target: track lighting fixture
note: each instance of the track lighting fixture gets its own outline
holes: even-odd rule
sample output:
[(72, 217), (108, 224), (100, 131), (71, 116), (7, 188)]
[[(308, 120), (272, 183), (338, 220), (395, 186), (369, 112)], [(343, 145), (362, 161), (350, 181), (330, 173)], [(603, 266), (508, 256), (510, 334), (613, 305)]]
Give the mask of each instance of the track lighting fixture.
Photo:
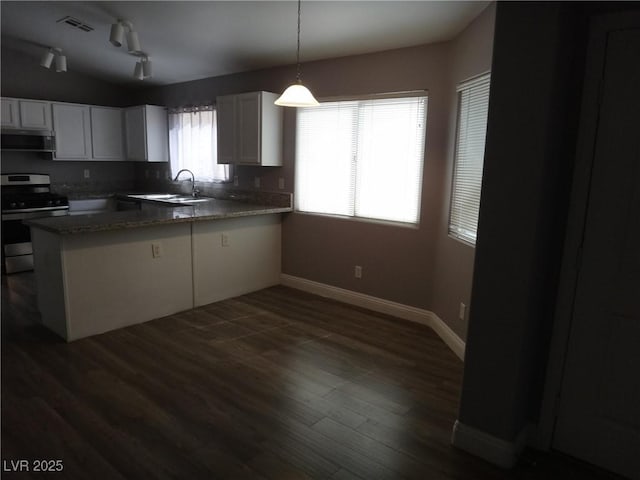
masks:
[(67, 72), (67, 63), (66, 56), (62, 54), (62, 50), (56, 47), (52, 47), (47, 50), (40, 61), (40, 65), (45, 68), (49, 69), (55, 60), (55, 66), (56, 72)]
[(111, 28), (109, 41), (116, 47), (121, 47), (126, 34), (127, 45), (129, 53), (136, 54), (142, 51), (137, 32), (133, 30), (133, 25), (130, 21), (122, 19), (118, 19), (116, 23), (112, 24)]
[(152, 67), (151, 58), (144, 54), (136, 64), (134, 70), (134, 78), (141, 80), (152, 77)]

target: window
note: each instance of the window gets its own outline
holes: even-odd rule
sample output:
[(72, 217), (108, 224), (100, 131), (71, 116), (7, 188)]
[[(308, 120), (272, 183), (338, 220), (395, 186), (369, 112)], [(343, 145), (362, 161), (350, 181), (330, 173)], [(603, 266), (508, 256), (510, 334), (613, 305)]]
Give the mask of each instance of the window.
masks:
[(316, 107), (301, 108), (297, 110), (296, 176), (296, 207), (297, 211), (415, 223), (419, 220), (424, 150), (427, 97), (423, 96), (352, 101), (328, 102)]
[(486, 74), (459, 85), (457, 89), (458, 95), (458, 120), (453, 181), (449, 225), (449, 234), (464, 241), (475, 245), (477, 234), (477, 229), (487, 121), (490, 83), (490, 75)]
[(198, 181), (219, 182), (228, 181), (230, 177), (229, 166), (225, 165), (217, 165), (216, 113), (212, 106), (175, 110), (168, 114), (169, 128), (169, 140), (171, 171), (173, 177), (180, 170), (185, 168), (191, 170)]

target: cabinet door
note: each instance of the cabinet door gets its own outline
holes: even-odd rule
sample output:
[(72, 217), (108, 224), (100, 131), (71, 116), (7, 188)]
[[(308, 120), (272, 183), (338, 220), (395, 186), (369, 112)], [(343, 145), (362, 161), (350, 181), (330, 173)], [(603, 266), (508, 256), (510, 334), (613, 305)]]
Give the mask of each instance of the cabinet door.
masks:
[(146, 114), (144, 106), (129, 108), (125, 110), (126, 149), (126, 156), (127, 160), (142, 161), (146, 161), (147, 157), (146, 120)]
[(225, 164), (234, 163), (235, 137), (235, 100), (234, 96), (225, 96), (216, 98), (217, 132), (217, 164)]
[(150, 162), (166, 162), (169, 160), (168, 145), (168, 121), (166, 108), (159, 106), (148, 105), (144, 107), (145, 109), (145, 123), (147, 147), (147, 156), (146, 160)]
[(29, 128), (47, 130), (52, 130), (51, 111), (51, 106), (49, 102), (43, 101), (19, 100), (20, 118), (20, 124), (21, 128)]
[(123, 160), (123, 130), (122, 113), (121, 109), (116, 108), (94, 107), (90, 107), (91, 123), (92, 158), (96, 160), (105, 160), (118, 161)]
[(235, 125), (236, 129), (237, 142), (236, 163), (247, 164), (260, 164), (261, 139), (260, 134), (261, 104), (259, 91), (250, 93), (238, 95), (236, 101), (236, 121)]
[(91, 140), (90, 133), (90, 114), (89, 107), (84, 105), (52, 104), (53, 122), (54, 129), (56, 133), (56, 150), (54, 158), (58, 160), (85, 160), (91, 158), (90, 144)]
[(0, 110), (1, 114), (1, 123), (0, 121), (2, 127), (8, 127), (19, 128), (20, 125), (19, 120), (18, 102), (16, 99), (6, 98), (2, 98)]

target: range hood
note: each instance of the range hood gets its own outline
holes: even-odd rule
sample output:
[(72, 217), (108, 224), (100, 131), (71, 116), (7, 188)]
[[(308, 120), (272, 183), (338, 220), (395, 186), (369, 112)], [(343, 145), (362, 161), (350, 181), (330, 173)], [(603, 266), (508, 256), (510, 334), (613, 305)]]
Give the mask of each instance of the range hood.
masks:
[(48, 152), (55, 152), (55, 135), (53, 131), (43, 130), (17, 129), (6, 128), (1, 129), (1, 140), (0, 147), (2, 151)]

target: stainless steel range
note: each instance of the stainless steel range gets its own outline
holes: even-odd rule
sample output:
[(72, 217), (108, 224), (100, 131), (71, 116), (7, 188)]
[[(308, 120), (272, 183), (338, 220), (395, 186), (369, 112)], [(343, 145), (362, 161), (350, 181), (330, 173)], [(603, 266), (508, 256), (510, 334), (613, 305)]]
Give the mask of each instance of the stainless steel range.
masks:
[(66, 197), (52, 193), (50, 189), (50, 177), (46, 174), (1, 174), (1, 181), (2, 245), (2, 267), (3, 273), (13, 273), (33, 269), (33, 253), (30, 232), (30, 228), (23, 224), (22, 220), (42, 217), (67, 215), (69, 210), (68, 201)]

